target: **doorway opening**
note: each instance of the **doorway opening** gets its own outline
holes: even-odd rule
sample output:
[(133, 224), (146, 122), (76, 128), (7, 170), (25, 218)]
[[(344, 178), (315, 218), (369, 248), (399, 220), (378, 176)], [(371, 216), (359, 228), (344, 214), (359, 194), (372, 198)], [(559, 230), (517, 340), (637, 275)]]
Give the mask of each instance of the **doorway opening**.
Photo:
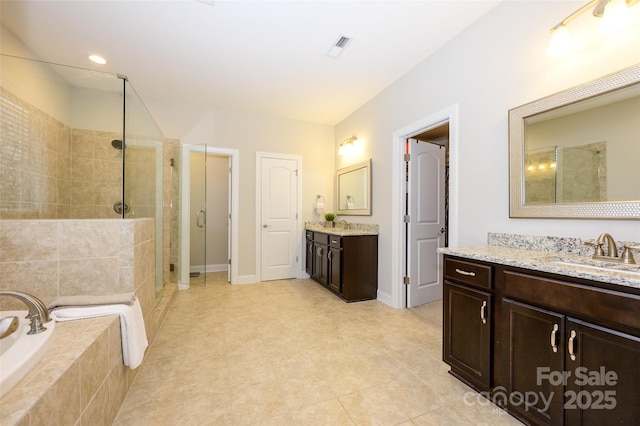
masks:
[(458, 107), (454, 105), (394, 132), (393, 159), (393, 192), (394, 208), (392, 218), (392, 244), (396, 249), (392, 258), (392, 291), (390, 295), (379, 295), (379, 300), (388, 297), (387, 303), (396, 308), (412, 307), (442, 298), (442, 256), (436, 250), (457, 242), (457, 206), (456, 202), (457, 186), (457, 137)]
[(443, 290), (441, 257), (437, 251), (440, 247), (447, 247), (448, 207), (448, 193), (449, 123), (445, 122), (406, 139), (405, 146), (406, 179), (405, 192), (406, 196), (404, 242), (405, 240), (405, 307), (410, 308), (442, 299)]
[(181, 156), (181, 205), (184, 206), (180, 216), (180, 268), (179, 289), (186, 289), (193, 285), (206, 285), (206, 274), (226, 272), (226, 281), (234, 285), (238, 280), (238, 176), (239, 154), (238, 150), (212, 147), (202, 144), (183, 146)]

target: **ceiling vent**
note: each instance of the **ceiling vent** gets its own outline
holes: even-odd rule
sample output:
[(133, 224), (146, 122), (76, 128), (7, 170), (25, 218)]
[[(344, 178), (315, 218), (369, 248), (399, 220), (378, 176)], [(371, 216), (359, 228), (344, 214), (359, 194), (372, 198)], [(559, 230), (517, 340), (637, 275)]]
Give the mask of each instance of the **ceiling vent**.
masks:
[(342, 34), (328, 53), (328, 56), (335, 58), (339, 56), (347, 45), (352, 41), (352, 38), (348, 36), (343, 35)]

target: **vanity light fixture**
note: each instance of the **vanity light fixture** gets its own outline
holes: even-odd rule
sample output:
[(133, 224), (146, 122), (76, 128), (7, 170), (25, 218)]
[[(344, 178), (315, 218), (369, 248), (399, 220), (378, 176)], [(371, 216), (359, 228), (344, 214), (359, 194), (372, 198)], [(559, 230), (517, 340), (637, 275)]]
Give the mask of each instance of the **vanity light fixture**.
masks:
[(99, 55), (94, 54), (90, 54), (88, 58), (93, 62), (100, 65), (105, 65), (107, 62), (105, 58)]
[(363, 149), (363, 142), (357, 139), (357, 137), (353, 136), (343, 141), (340, 145), (338, 151), (338, 155), (348, 157), (358, 155), (362, 153)]
[(593, 8), (593, 17), (603, 18), (598, 29), (598, 33), (603, 34), (607, 34), (624, 28), (631, 23), (631, 13), (629, 8), (639, 2), (640, 0), (592, 0), (584, 6), (580, 8), (564, 19), (550, 30), (552, 37), (547, 53), (548, 56), (560, 56), (565, 54), (573, 49), (573, 40), (570, 32), (567, 26), (569, 22), (587, 10)]

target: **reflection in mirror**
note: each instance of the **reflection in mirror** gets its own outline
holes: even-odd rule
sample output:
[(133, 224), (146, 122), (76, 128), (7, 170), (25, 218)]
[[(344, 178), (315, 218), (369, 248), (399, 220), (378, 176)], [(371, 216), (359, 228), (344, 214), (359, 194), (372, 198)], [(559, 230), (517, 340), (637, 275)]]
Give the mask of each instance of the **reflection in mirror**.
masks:
[[(640, 169), (636, 166), (640, 155), (640, 86), (619, 90), (531, 117), (525, 118), (525, 203), (554, 203), (640, 200)], [(609, 170), (608, 162), (616, 166)]]
[(342, 215), (371, 215), (371, 191), (370, 187), (371, 171), (371, 160), (338, 170), (336, 176), (336, 202), (337, 214)]
[(510, 187), (510, 217), (524, 217), (640, 218), (640, 168), (637, 163), (640, 158), (640, 65), (513, 109), (509, 111)]

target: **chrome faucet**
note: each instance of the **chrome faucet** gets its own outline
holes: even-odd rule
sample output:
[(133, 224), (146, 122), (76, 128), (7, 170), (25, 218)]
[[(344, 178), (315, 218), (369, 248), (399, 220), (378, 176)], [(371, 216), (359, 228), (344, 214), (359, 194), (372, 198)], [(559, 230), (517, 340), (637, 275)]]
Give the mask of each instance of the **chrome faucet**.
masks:
[(45, 323), (52, 321), (46, 306), (41, 300), (34, 296), (24, 292), (5, 290), (0, 290), (0, 296), (12, 296), (22, 301), (28, 308), (29, 313), (26, 318), (30, 319), (31, 330), (26, 334), (37, 334), (46, 330)]
[(350, 229), (349, 228), (349, 225), (347, 221), (343, 219), (338, 222), (338, 226), (346, 230)]

